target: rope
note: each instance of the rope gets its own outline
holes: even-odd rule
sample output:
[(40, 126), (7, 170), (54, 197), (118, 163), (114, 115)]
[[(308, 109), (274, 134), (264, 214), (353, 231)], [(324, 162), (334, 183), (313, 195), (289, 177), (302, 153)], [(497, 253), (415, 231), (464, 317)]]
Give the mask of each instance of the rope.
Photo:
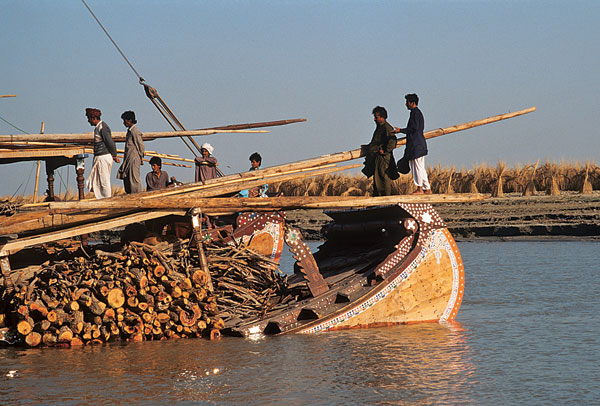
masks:
[[(13, 194), (8, 200), (8, 201), (12, 201), (16, 198), (15, 197), (19, 191), (23, 186), (23, 185), (25, 182), (21, 182), (21, 183)], [(29, 180), (30, 181), (34, 166), (32, 165), (28, 176), (27, 177), (27, 183), (26, 183), (24, 188), (23, 188), (24, 192), (29, 184)]]
[(136, 70), (128, 59), (115, 42), (99, 20), (85, 1), (86, 0), (81, 0), (82, 2), (91, 14), (92, 16), (107, 36), (127, 63), (131, 68), (141, 82), (144, 80)]
[[(68, 188), (62, 176), (61, 171), (66, 167), (62, 166), (64, 167), (56, 168), (55, 172), (58, 176), (60, 180), (59, 186), (59, 190), (57, 196), (59, 196), (64, 186), (65, 194), (68, 192)], [(70, 171), (68, 171), (67, 174), (67, 183), (68, 183)], [(68, 169), (68, 164), (67, 167)]]
[[(8, 121), (1, 116), (0, 115), (0, 119), (12, 127), (25, 134), (29, 134), (29, 133), (19, 128)], [(9, 202), (13, 200), (23, 185), (23, 181), (21, 183), (13, 194), (8, 200)], [(27, 182), (24, 189), (25, 191), (30, 182), (32, 173), (33, 169), (33, 165), (27, 178)]]
[(12, 127), (20, 131), (25, 134), (29, 134), (29, 133), (17, 127), (2, 117), (0, 115), (0, 120), (4, 121), (6, 123)]
[[(115, 42), (91, 9), (84, 0), (81, 0), (92, 16), (110, 40), (121, 55), (137, 76), (140, 84), (144, 86), (147, 97), (148, 97), (174, 130), (177, 130), (175, 126), (171, 121), (169, 117), (179, 126), (181, 130), (185, 131), (185, 128), (175, 115), (158, 94), (155, 89), (144, 83), (144, 80)], [(197, 150), (200, 154), (200, 147), (191, 136), (185, 136), (194, 146)], [(186, 146), (190, 149), (192, 153), (197, 154), (194, 150), (183, 137), (180, 137)], [(154, 100), (156, 98), (159, 103)]]

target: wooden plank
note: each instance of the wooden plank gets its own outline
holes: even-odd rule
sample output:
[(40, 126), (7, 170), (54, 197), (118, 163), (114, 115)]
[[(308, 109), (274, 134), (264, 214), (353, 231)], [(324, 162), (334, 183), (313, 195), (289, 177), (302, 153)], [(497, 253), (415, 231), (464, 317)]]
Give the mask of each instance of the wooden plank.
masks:
[(11, 216), (12, 221), (10, 223), (2, 224), (2, 234), (19, 234), (40, 231), (40, 232), (54, 230), (69, 225), (82, 225), (88, 222), (101, 221), (110, 219), (120, 215), (130, 214), (132, 210), (105, 210), (87, 211), (69, 210), (62, 212), (52, 210), (48, 210), (38, 212), (36, 217), (31, 216), (32, 213), (21, 213)]
[(86, 153), (85, 148), (72, 146), (74, 147), (60, 148), (48, 148), (36, 149), (14, 150), (0, 150), (0, 159), (9, 159), (34, 158), (38, 159), (41, 158), (62, 156), (67, 157), (73, 157), (77, 155)]
[(24, 248), (52, 241), (69, 238), (80, 235), (119, 227), (138, 222), (171, 215), (185, 215), (187, 211), (177, 210), (169, 210), (165, 211), (157, 211), (137, 213), (91, 224), (82, 226), (78, 226), (67, 229), (27, 238), (19, 239), (0, 245), (0, 257), (5, 256)]
[[(27, 134), (5, 135), (0, 135), (0, 143), (37, 142), (49, 142), (68, 143), (89, 144), (93, 144), (93, 133), (87, 133), (59, 134)], [(270, 131), (266, 130), (190, 130), (188, 131), (154, 132), (143, 133), (143, 140), (145, 141), (160, 138), (168, 138), (186, 136), (200, 136), (224, 133), (266, 133)], [(125, 142), (126, 132), (112, 132), (112, 137), (115, 142)]]
[(159, 199), (113, 202), (109, 202), (105, 199), (84, 201), (50, 202), (49, 207), (54, 210), (113, 209), (155, 209), (186, 208), (199, 207), (203, 213), (209, 213), (216, 210), (229, 209), (240, 211), (263, 211), (318, 208), (323, 209), (348, 208), (360, 208), (403, 203), (460, 203), (482, 201), (490, 196), (479, 194), (434, 194), (432, 195), (399, 195), (375, 197), (351, 196), (290, 196), (259, 198), (240, 198), (236, 197), (222, 198), (217, 197), (207, 198), (192, 198), (185, 196), (170, 196)]
[(203, 130), (234, 130), (254, 128), (261, 128), (265, 127), (285, 125), (302, 122), (306, 122), (306, 118), (301, 118), (297, 119), (293, 119), (281, 120), (266, 122), (261, 122), (229, 125), (217, 127), (204, 128)]

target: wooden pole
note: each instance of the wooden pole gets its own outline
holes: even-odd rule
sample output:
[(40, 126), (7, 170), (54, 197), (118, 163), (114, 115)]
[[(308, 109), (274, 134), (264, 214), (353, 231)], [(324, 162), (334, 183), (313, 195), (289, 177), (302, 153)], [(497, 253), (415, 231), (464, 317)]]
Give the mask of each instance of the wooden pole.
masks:
[(16, 95), (6, 94), (8, 95), (0, 95), (0, 99), (1, 98), (16, 97)]
[[(424, 133), (425, 138), (429, 139), (452, 133), (492, 123), (526, 114), (536, 111), (536, 106), (510, 113), (502, 114), (479, 120), (464, 123), (444, 128), (441, 128)], [(406, 139), (399, 140), (396, 147), (406, 144)]]
[(306, 122), (306, 118), (301, 118), (297, 119), (291, 119), (274, 121), (253, 123), (239, 124), (229, 125), (217, 127), (204, 128), (203, 130), (237, 130), (255, 128), (260, 128), (272, 126), (278, 126), (291, 124), (293, 123)]
[(202, 233), (202, 213), (200, 209), (194, 207), (191, 212), (193, 232), (193, 236), (196, 243), (197, 248), (200, 262), (202, 270), (206, 274), (207, 278), (207, 287), (210, 292), (214, 291), (212, 280), (207, 260), (203, 246)]
[[(36, 203), (37, 201), (38, 190), (39, 180), (40, 169), (41, 165), (41, 161), (39, 159), (37, 162), (36, 177), (33, 198), (33, 202)], [(44, 132), (45, 123), (42, 120), (41, 125), (40, 135), (41, 134), (45, 133)]]
[(0, 244), (0, 260), (5, 257), (24, 248), (52, 241), (74, 237), (80, 235), (119, 227), (138, 222), (144, 221), (169, 215), (185, 215), (187, 212), (180, 210), (169, 210), (167, 211), (159, 211), (136, 213), (123, 216), (102, 221), (94, 221), (89, 224), (77, 225), (70, 228), (10, 241), (4, 244)]
[[(73, 134), (46, 134), (42, 137), (36, 134), (28, 134), (0, 135), (0, 143), (13, 143), (35, 141), (63, 143), (93, 144), (93, 133), (75, 133)], [(169, 138), (185, 136), (200, 136), (224, 133), (268, 133), (268, 130), (192, 130), (188, 131), (156, 132), (143, 133), (143, 140), (146, 141), (162, 138)], [(112, 132), (114, 142), (125, 142), (126, 132)]]
[(201, 209), (203, 214), (211, 214), (216, 211), (232, 210), (237, 211), (263, 211), (305, 209), (334, 209), (361, 208), (402, 203), (459, 203), (474, 202), (483, 200), (488, 197), (480, 194), (437, 194), (433, 195), (399, 195), (375, 197), (351, 196), (291, 196), (260, 198), (240, 198), (236, 197), (222, 198), (218, 197), (204, 198), (192, 198), (185, 196), (173, 196), (143, 201), (135, 200), (112, 202), (107, 199), (89, 200), (82, 202), (54, 202), (47, 204), (51, 210), (118, 209), (173, 209), (196, 208)]

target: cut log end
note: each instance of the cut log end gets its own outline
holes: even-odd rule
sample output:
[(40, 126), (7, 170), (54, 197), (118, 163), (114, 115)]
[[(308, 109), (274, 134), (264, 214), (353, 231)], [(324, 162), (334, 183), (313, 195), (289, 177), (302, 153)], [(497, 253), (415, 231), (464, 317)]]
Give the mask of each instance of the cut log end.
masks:
[(120, 288), (112, 288), (108, 293), (107, 297), (107, 301), (110, 307), (114, 309), (119, 308), (123, 306), (125, 302), (125, 296), (123, 292)]

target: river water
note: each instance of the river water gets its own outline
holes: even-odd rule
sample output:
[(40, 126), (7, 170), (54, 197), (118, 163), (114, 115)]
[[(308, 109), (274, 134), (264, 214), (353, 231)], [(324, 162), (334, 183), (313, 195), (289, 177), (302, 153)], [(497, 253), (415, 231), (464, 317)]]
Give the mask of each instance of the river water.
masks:
[(546, 242), (459, 242), (466, 271), (466, 292), (456, 323), (443, 325), (433, 323), (385, 328), (331, 332), (311, 336), (299, 335), (249, 340), (228, 337), (212, 343), (203, 339), (107, 345), (70, 349), (28, 349), (0, 348), (0, 403), (5, 404), (211, 404), (361, 405), (446, 404), (597, 404), (600, 399), (600, 279), (598, 273), (599, 242), (554, 241)]

